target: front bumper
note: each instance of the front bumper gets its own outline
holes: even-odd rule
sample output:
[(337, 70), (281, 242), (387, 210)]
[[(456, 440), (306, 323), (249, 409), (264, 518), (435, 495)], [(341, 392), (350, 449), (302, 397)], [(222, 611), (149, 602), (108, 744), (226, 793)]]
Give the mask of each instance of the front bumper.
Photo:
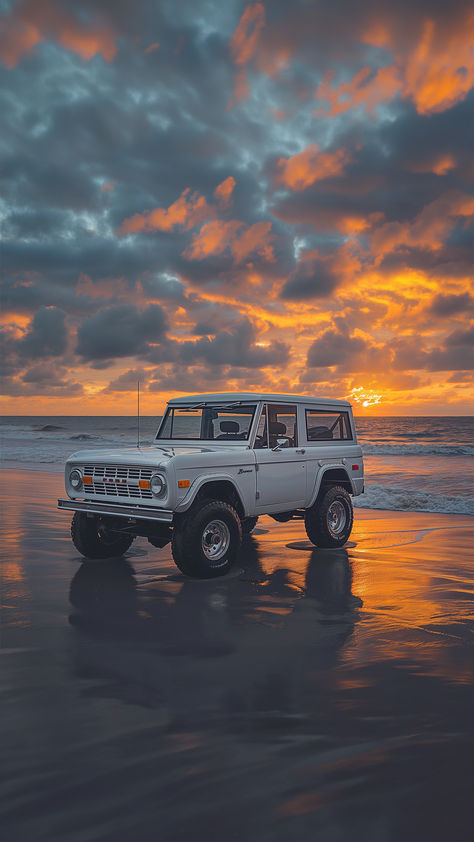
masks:
[(97, 501), (83, 501), (67, 499), (58, 499), (58, 509), (72, 511), (87, 512), (85, 513), (108, 515), (116, 517), (122, 517), (126, 519), (136, 519), (154, 521), (171, 524), (173, 519), (173, 510), (158, 509), (146, 506), (131, 504), (120, 504)]

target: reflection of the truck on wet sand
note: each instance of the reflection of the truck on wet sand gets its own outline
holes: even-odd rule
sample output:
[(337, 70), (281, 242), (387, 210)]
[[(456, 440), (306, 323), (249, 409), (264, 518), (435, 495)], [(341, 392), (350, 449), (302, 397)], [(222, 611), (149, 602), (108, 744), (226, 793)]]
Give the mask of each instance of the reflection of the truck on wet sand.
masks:
[(80, 673), (105, 678), (104, 695), (133, 696), (133, 700), (166, 708), (171, 718), (204, 712), (246, 719), (260, 716), (311, 717), (314, 713), (316, 683), (324, 681), (326, 672), (336, 664), (341, 647), (352, 634), (362, 601), (351, 593), (352, 571), (346, 550), (314, 550), (300, 554), (292, 569), (265, 564), (255, 538), (246, 537), (235, 575), (211, 581), (184, 580), (176, 574), (138, 585), (132, 565), (126, 560), (81, 565), (70, 585), (70, 600), (74, 609), (69, 620), (84, 633), (77, 636), (77, 668)]

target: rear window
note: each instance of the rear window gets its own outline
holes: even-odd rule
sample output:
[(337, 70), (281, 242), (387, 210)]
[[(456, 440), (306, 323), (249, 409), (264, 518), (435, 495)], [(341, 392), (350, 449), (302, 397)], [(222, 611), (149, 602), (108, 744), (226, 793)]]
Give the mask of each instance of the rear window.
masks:
[(305, 409), (307, 440), (310, 442), (339, 440), (352, 440), (352, 434), (349, 419), (349, 413), (345, 411), (337, 412), (333, 412), (329, 410), (323, 410)]

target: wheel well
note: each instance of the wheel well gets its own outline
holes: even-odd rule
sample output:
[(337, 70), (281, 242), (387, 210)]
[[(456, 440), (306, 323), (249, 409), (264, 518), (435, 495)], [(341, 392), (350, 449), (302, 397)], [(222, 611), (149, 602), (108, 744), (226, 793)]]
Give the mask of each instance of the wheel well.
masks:
[(353, 490), (347, 473), (343, 468), (333, 468), (335, 469), (330, 469), (325, 472), (322, 478), (321, 485), (318, 494), (318, 498), (330, 487), (337, 485), (342, 486), (349, 494), (353, 495)]
[(245, 517), (244, 507), (238, 493), (233, 485), (230, 481), (222, 480), (206, 482), (199, 490), (193, 503), (200, 502), (204, 499), (219, 499), (231, 505), (236, 509), (237, 513), (241, 519)]

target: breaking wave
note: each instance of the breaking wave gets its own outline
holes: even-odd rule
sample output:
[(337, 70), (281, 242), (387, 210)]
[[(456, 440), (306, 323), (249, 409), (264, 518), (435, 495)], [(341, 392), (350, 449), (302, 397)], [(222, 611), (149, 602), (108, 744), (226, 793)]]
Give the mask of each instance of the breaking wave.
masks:
[(361, 443), (361, 445), (364, 455), (385, 455), (389, 456), (406, 455), (423, 455), (458, 456), (474, 456), (474, 446), (465, 444), (461, 445), (437, 444), (375, 444), (371, 442)]
[(436, 513), (449, 513), (465, 515), (474, 515), (474, 500), (468, 497), (439, 494), (435, 494), (418, 489), (410, 490), (374, 484), (366, 486), (364, 494), (353, 498), (354, 507), (359, 508), (408, 511), (420, 511)]

